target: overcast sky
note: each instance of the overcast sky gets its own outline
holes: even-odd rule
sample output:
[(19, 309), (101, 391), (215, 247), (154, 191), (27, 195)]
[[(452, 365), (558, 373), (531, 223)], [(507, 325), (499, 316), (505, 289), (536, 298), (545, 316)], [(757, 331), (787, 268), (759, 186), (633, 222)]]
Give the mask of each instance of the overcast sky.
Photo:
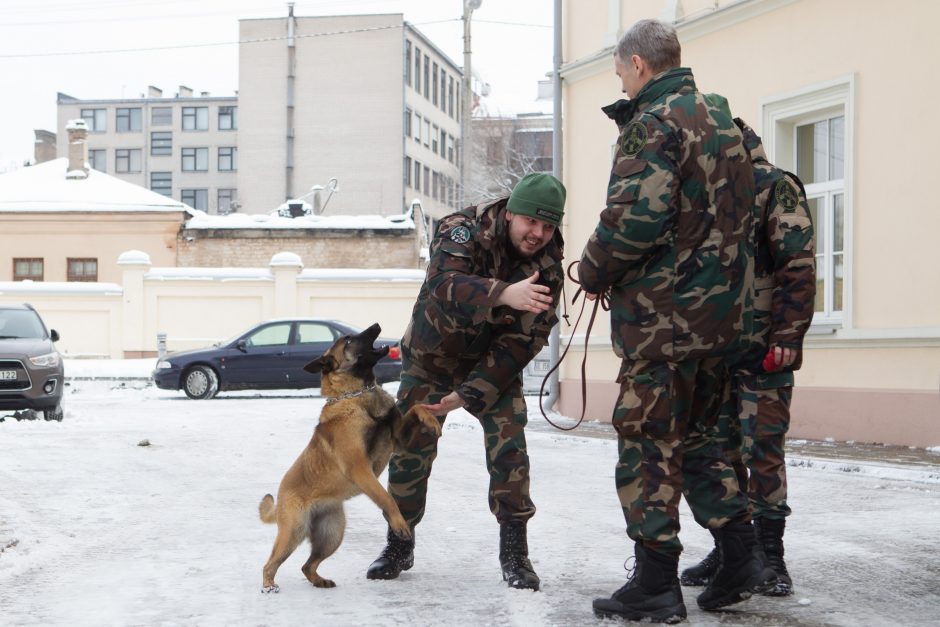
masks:
[[(174, 94), (180, 84), (216, 95), (232, 95), (237, 88), (238, 20), (242, 18), (280, 17), (288, 14), (285, 0), (5, 0), (0, 3), (0, 76), (3, 82), (3, 97), (0, 101), (0, 172), (15, 168), (33, 156), (33, 129), (40, 128), (56, 131), (56, 92), (62, 92), (81, 99), (139, 97), (151, 84), (163, 89), (166, 96)], [(490, 113), (515, 113), (551, 109), (551, 102), (536, 103), (537, 83), (552, 67), (553, 0), (484, 0), (473, 16), (473, 67), (493, 89), (486, 103)], [(401, 13), (459, 65), (463, 64), (462, 0), (295, 0), (295, 16), (371, 13)], [(507, 52), (512, 52), (512, 62), (507, 64)]]

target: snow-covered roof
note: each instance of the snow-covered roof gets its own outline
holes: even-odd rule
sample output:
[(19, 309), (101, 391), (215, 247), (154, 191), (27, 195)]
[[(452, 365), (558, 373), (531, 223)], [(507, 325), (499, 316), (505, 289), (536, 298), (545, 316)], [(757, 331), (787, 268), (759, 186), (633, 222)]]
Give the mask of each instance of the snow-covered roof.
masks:
[(268, 214), (251, 214), (235, 213), (227, 215), (211, 215), (199, 210), (191, 210), (192, 217), (185, 223), (185, 228), (192, 229), (359, 229), (386, 230), (415, 230), (415, 223), (405, 215), (401, 214), (391, 216), (369, 215), (307, 215), (291, 218)]
[(192, 212), (191, 208), (181, 202), (91, 168), (86, 179), (67, 179), (68, 158), (60, 158), (0, 175), (0, 212)]

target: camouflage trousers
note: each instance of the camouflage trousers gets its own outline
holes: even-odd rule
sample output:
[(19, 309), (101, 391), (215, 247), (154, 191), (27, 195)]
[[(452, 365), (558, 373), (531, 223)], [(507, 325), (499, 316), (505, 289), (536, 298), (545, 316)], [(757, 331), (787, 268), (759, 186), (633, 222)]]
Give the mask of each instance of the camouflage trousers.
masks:
[[(527, 520), (535, 514), (535, 507), (529, 495), (529, 466), (524, 429), (527, 422), (527, 412), (520, 379), (509, 386), (495, 403), (476, 416), (483, 428), (487, 467), (490, 477), (488, 498), (490, 510), (500, 523), (516, 520)], [(407, 450), (393, 455), (389, 463), (388, 490), (396, 501), (404, 518), (413, 528), (424, 516), (430, 473), (437, 454), (437, 439), (416, 429), (416, 436), (408, 445)], [(449, 387), (424, 381), (403, 373), (398, 394), (398, 404), (403, 412), (416, 403), (435, 403), (454, 390)], [(443, 427), (444, 417), (440, 418)]]
[(676, 363), (625, 360), (620, 373), (620, 397), (611, 420), (618, 434), (619, 459), (615, 472), (616, 487), (626, 522), (629, 537), (658, 552), (677, 555), (683, 550), (678, 535), (680, 526), (678, 508), (680, 496), (684, 494), (698, 523), (704, 527), (716, 529), (730, 522), (749, 522), (747, 498), (739, 489), (733, 470), (724, 460), (717, 440), (715, 427), (723, 398), (730, 383), (726, 366), (720, 357)]
[(789, 410), (792, 396), (792, 383), (770, 388), (762, 377), (735, 377), (730, 396), (723, 405), (718, 426), (718, 437), (726, 458), (733, 466), (740, 486), (748, 495), (753, 516), (771, 519), (783, 519), (791, 513), (787, 500), (787, 482), (784, 446), (790, 420)]

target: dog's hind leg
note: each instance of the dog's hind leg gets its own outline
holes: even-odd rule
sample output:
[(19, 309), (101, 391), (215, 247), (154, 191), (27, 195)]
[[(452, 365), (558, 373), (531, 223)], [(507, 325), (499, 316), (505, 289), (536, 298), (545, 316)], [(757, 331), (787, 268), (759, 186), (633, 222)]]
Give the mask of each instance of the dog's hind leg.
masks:
[[(293, 520), (278, 520), (278, 533), (270, 557), (263, 569), (263, 578), (262, 593), (275, 593), (279, 591), (279, 587), (274, 583), (274, 578), (279, 567), (294, 551), (304, 538), (304, 525), (302, 520), (291, 519)], [(297, 513), (291, 517), (301, 515)]]
[(303, 566), (302, 571), (309, 581), (316, 587), (329, 588), (335, 587), (335, 582), (320, 576), (317, 572), (318, 566), (326, 559), (335, 552), (342, 542), (346, 521), (342, 502), (314, 508), (310, 514), (308, 533), (311, 544), (311, 555)]

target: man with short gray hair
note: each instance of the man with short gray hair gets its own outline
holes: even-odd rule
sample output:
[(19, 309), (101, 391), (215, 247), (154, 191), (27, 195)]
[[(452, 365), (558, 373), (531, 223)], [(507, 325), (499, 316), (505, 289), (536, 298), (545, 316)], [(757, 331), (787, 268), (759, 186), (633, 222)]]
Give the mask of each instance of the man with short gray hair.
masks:
[(613, 60), (624, 92), (631, 96), (603, 109), (621, 131), (607, 191), (607, 206), (586, 246), (578, 270), (582, 286), (590, 299), (609, 289), (614, 352), (623, 360), (619, 375), (620, 395), (611, 420), (618, 434), (619, 459), (615, 472), (616, 487), (636, 556), (634, 576), (610, 597), (593, 601), (596, 615), (675, 623), (687, 617), (677, 573), (680, 553), (678, 503), (684, 493), (698, 523), (717, 532), (722, 558), (721, 565), (697, 601), (701, 609), (712, 610), (741, 601), (775, 584), (775, 574), (759, 560), (746, 497), (737, 487), (733, 470), (722, 458), (714, 436), (719, 407), (730, 382), (726, 359), (740, 350), (753, 290), (754, 258), (749, 236), (754, 198), (754, 178), (742, 135), (730, 117), (708, 102), (697, 89), (690, 69), (680, 67), (680, 46), (673, 26), (653, 20), (638, 21), (620, 40)]

